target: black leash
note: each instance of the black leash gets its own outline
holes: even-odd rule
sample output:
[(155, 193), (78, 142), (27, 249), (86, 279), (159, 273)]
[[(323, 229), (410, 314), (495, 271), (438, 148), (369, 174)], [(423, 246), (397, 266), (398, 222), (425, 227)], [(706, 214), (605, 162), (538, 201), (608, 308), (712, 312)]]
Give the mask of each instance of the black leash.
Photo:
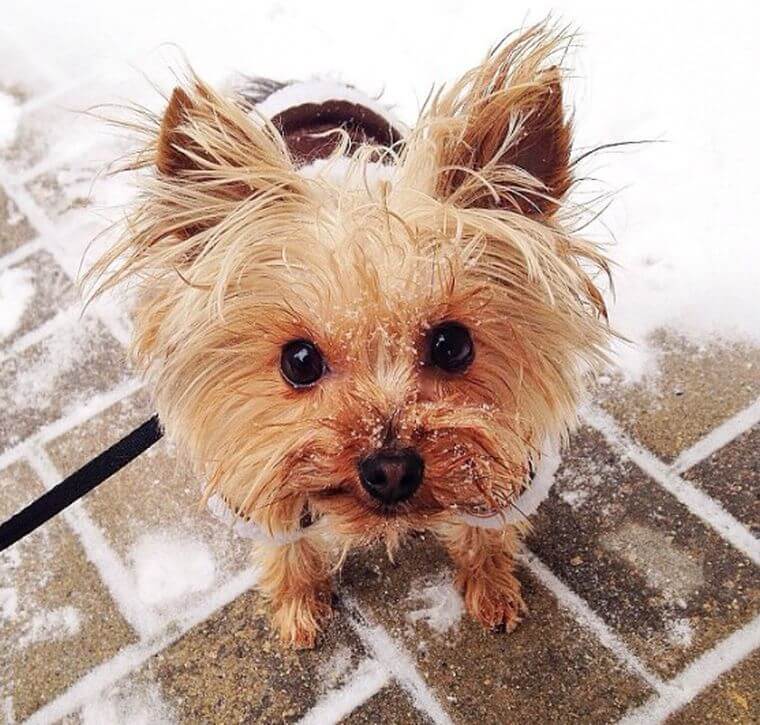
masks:
[(154, 444), (162, 437), (158, 416), (155, 415), (126, 436), (98, 455), (26, 507), (0, 525), (0, 551), (9, 547), (30, 533), (113, 475)]

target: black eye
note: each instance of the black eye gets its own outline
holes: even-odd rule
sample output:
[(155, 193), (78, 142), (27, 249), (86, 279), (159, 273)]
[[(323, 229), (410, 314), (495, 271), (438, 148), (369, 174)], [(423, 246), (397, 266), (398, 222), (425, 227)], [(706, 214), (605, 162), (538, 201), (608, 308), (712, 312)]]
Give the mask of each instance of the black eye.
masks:
[(312, 385), (323, 376), (326, 370), (324, 359), (315, 344), (307, 340), (299, 339), (287, 343), (282, 348), (280, 364), (282, 374), (286, 381), (294, 387), (306, 387)]
[(468, 329), (462, 324), (455, 322), (446, 322), (433, 327), (429, 335), (429, 363), (443, 370), (449, 372), (460, 372), (467, 368), (471, 363), (474, 357), (474, 344)]

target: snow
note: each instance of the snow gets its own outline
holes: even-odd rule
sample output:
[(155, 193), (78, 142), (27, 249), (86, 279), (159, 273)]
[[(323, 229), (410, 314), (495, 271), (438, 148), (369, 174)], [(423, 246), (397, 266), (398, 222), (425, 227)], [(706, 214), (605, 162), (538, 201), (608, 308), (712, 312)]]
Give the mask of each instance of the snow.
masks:
[(570, 490), (566, 491), (561, 491), (558, 496), (574, 510), (579, 510), (590, 494), (590, 491), (578, 490)]
[(82, 725), (100, 725), (107, 724), (132, 725), (170, 725), (178, 720), (162, 696), (161, 690), (157, 684), (151, 683), (141, 687), (133, 685), (122, 690), (117, 688), (105, 695), (101, 695), (92, 700), (83, 707), (81, 713)]
[(330, 658), (318, 664), (318, 680), (320, 688), (324, 691), (334, 688), (343, 682), (351, 667), (352, 661), (352, 650), (346, 645), (340, 645)]
[(0, 90), (0, 148), (8, 145), (15, 139), (20, 113), (16, 99), (11, 95)]
[(75, 367), (93, 334), (93, 325), (83, 321), (79, 321), (65, 330), (65, 334), (55, 334), (45, 339), (41, 345), (39, 355), (25, 367), (20, 369), (16, 377), (13, 387), (6, 391), (4, 395), (0, 394), (0, 400), (7, 396), (16, 408), (33, 407), (43, 409), (55, 403), (52, 393)]
[(18, 593), (16, 587), (0, 587), (0, 620), (12, 620), (16, 617), (18, 610)]
[(431, 583), (416, 581), (412, 586), (407, 599), (412, 602), (421, 602), (426, 606), (406, 612), (406, 618), (413, 623), (421, 621), (428, 625), (433, 631), (439, 634), (443, 634), (458, 624), (464, 613), (464, 601), (452, 584), (452, 573), (447, 571), (440, 575)]
[(205, 543), (193, 538), (187, 532), (162, 530), (143, 533), (136, 541), (130, 553), (130, 557), (138, 595), (141, 601), (149, 605), (168, 605), (192, 593), (208, 591), (216, 580), (216, 567), (213, 554)]
[(18, 268), (10, 268), (0, 273), (0, 340), (11, 335), (18, 327), (30, 301), (34, 296), (34, 286), (32, 282), (33, 275), (29, 270)]
[(19, 646), (23, 648), (39, 642), (69, 638), (74, 636), (81, 630), (81, 616), (79, 610), (68, 605), (51, 610), (42, 610), (35, 613), (27, 625), (24, 633), (19, 640)]
[(671, 644), (685, 649), (689, 647), (692, 643), (694, 635), (694, 628), (688, 619), (684, 618), (680, 618), (667, 623), (666, 631), (668, 640)]

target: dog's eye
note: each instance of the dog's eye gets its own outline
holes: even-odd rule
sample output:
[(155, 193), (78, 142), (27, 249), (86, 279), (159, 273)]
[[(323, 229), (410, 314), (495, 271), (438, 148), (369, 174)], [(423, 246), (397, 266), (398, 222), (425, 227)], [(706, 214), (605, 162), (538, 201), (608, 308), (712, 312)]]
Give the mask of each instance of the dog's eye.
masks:
[(474, 357), (474, 344), (468, 329), (462, 324), (455, 322), (446, 322), (433, 327), (429, 334), (429, 346), (428, 351), (429, 363), (447, 372), (461, 372), (470, 365)]
[(287, 343), (282, 348), (280, 364), (282, 374), (286, 381), (294, 387), (306, 387), (314, 384), (322, 377), (326, 370), (326, 366), (323, 357), (316, 345), (308, 340), (298, 339)]

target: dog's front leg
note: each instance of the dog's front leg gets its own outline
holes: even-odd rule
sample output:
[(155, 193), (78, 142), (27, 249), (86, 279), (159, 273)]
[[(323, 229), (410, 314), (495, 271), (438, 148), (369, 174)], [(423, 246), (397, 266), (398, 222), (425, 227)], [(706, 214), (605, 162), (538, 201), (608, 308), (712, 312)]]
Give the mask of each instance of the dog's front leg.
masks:
[(455, 565), (455, 584), (463, 595), (467, 611), (485, 626), (491, 628), (502, 626), (509, 632), (516, 627), (526, 609), (521, 594), (520, 582), (514, 574), (514, 555), (518, 542), (518, 532), (511, 526), (503, 530), (495, 530), (473, 527), (464, 523), (456, 522), (444, 526), (437, 533), (446, 547)]
[(331, 598), (332, 590), (328, 558), (318, 535), (307, 533), (296, 541), (281, 544), (268, 541), (255, 544), (254, 559), (261, 572), (258, 588), (269, 601), (271, 608), (271, 622), (284, 642), (300, 649), (313, 647), (323, 624), (332, 615)]

